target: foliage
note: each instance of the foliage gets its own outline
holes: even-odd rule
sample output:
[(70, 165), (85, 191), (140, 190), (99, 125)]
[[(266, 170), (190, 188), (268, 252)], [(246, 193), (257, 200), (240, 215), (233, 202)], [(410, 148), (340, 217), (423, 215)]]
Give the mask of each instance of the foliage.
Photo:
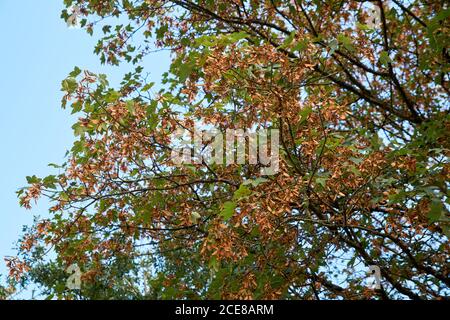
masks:
[[(28, 177), (29, 186), (19, 191), (20, 203), (27, 208), (42, 195), (52, 199), (51, 218), (38, 221), (23, 237), (19, 258), (27, 266), (12, 264), (11, 275), (37, 282), (58, 298), (112, 298), (135, 299), (154, 298), (353, 299), (382, 298), (438, 299), (449, 295), (449, 131), (449, 10), (439, 1), (415, 1), (194, 0), (64, 0), (66, 6), (78, 5), (83, 16), (81, 26), (100, 39), (95, 50), (102, 62), (114, 65), (127, 62), (135, 65), (118, 88), (111, 88), (105, 75), (75, 69), (62, 83), (64, 94), (62, 105), (80, 116), (73, 128), (76, 139), (63, 165), (53, 165), (60, 173), (43, 178)], [(278, 128), (281, 133), (282, 157), (277, 175), (260, 177), (261, 165), (207, 165), (175, 166), (171, 161), (170, 136), (178, 127), (191, 128), (199, 121), (220, 128)], [(158, 93), (147, 80), (144, 67), (156, 49), (171, 49), (172, 62)], [(76, 262), (84, 272), (82, 293), (73, 293), (61, 286), (66, 268)], [(381, 290), (370, 290), (362, 280), (369, 265), (379, 265), (383, 281)], [(379, 6), (379, 24), (367, 24), (370, 6)], [(57, 256), (52, 262), (45, 261), (47, 251)], [(70, 14), (66, 9), (61, 16), (67, 20)]]

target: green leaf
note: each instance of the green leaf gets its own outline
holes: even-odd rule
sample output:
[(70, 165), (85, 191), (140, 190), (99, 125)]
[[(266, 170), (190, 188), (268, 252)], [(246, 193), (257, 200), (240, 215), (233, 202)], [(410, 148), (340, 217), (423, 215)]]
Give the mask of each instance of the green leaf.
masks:
[(283, 42), (281, 46), (279, 47), (282, 48), (286, 48), (290, 46), (290, 45), (293, 41), (295, 37), (296, 33), (296, 31), (292, 31), (286, 38)]
[(301, 39), (303, 40), (299, 40), (293, 47), (292, 50), (295, 52), (301, 52), (307, 48), (308, 47), (309, 39)]
[(69, 74), (70, 77), (75, 78), (79, 75), (81, 74), (82, 70), (78, 67), (76, 66), (73, 71)]
[(312, 108), (311, 106), (307, 106), (307, 107), (302, 108), (299, 113), (300, 119), (300, 121), (298, 122), (302, 123), (307, 120), (308, 116), (312, 113)]
[(233, 199), (236, 200), (238, 200), (245, 197), (250, 195), (251, 194), (251, 190), (243, 184), (240, 185), (240, 186), (234, 193)]
[(46, 300), (52, 300), (55, 296), (55, 294), (51, 293), (53, 294), (48, 295), (45, 299)]
[(445, 223), (442, 227), (444, 235), (448, 238), (450, 239), (450, 225), (446, 224)]
[(218, 38), (205, 35), (200, 37), (195, 40), (195, 45), (196, 47), (200, 46), (211, 47), (216, 45), (217, 43), (217, 39)]
[(380, 54), (380, 58), (379, 59), (380, 63), (384, 66), (388, 66), (389, 63), (392, 62), (391, 58), (389, 56), (388, 52), (384, 51), (383, 50)]
[(337, 38), (337, 39), (344, 47), (346, 49), (349, 51), (355, 51), (355, 49), (352, 43), (352, 40), (348, 37), (343, 34), (339, 34)]
[(148, 224), (151, 223), (152, 219), (152, 211), (147, 209), (146, 211), (145, 209), (142, 215), (143, 221)]
[(112, 90), (109, 92), (108, 92), (105, 98), (105, 101), (109, 103), (112, 103), (117, 101), (120, 97), (121, 96), (119, 92)]
[(135, 111), (135, 104), (133, 100), (130, 100), (126, 102), (126, 106), (129, 112), (134, 115)]
[(146, 84), (142, 89), (142, 91), (148, 91), (153, 87), (155, 83), (153, 82)]
[(249, 185), (253, 185), (251, 186), (256, 187), (260, 184), (268, 181), (268, 179), (260, 177), (259, 177), (255, 179), (250, 179), (243, 182), (242, 185), (246, 186)]
[(433, 199), (430, 206), (430, 210), (428, 214), (429, 222), (431, 223), (436, 222), (440, 220), (443, 212), (444, 211), (444, 207), (440, 200), (436, 199)]
[(98, 77), (99, 82), (102, 87), (106, 87), (110, 84), (109, 83), (107, 80), (107, 76), (104, 74), (99, 74)]
[(442, 10), (431, 20), (436, 21), (441, 21), (447, 19), (450, 15), (450, 8)]
[(364, 24), (357, 22), (356, 25), (358, 28), (365, 31), (373, 29), (369, 26), (370, 25)]
[(39, 183), (40, 181), (40, 179), (34, 175), (32, 176), (28, 176), (26, 177), (27, 183), (31, 184), (35, 183)]
[(83, 142), (81, 141), (75, 141), (71, 150), (75, 155), (84, 151), (85, 147)]
[(250, 35), (243, 31), (240, 32), (236, 32), (229, 35), (226, 37), (233, 43), (234, 43), (240, 40), (244, 39)]
[(186, 80), (191, 74), (194, 70), (196, 65), (196, 59), (197, 59), (194, 54), (193, 54), (189, 56), (189, 61), (187, 62), (179, 60), (178, 60), (172, 64), (171, 68), (173, 68), (173, 73), (177, 75), (179, 79), (180, 82), (185, 82)]
[(223, 208), (220, 213), (220, 214), (224, 219), (226, 221), (230, 219), (233, 215), (236, 207), (236, 203), (234, 202), (228, 201), (224, 203)]
[(72, 93), (77, 89), (78, 85), (77, 81), (74, 77), (70, 77), (62, 81), (61, 88), (62, 86), (61, 90), (70, 93)]
[(49, 162), (48, 167), (58, 168), (62, 168), (62, 166), (54, 163), (50, 163)]
[(339, 42), (337, 40), (333, 39), (328, 45), (330, 49), (329, 54), (331, 55), (337, 50), (339, 46)]
[(218, 261), (216, 256), (212, 256), (210, 259), (209, 263), (208, 264), (211, 269), (216, 272), (219, 270), (219, 261)]
[(70, 198), (69, 197), (67, 193), (63, 192), (61, 192), (60, 195), (60, 200), (65, 201), (69, 201)]
[(55, 185), (58, 181), (55, 175), (49, 175), (43, 179), (43, 183), (45, 187), (49, 188), (53, 188), (57, 187)]
[(166, 24), (161, 25), (158, 29), (157, 27), (156, 32), (157, 39), (162, 39), (168, 30), (169, 28), (170, 27)]
[(75, 102), (72, 105), (72, 111), (71, 113), (73, 114), (78, 112), (81, 111), (83, 104), (81, 100), (79, 100)]
[(55, 289), (56, 293), (60, 293), (59, 294), (63, 293), (66, 289), (65, 283), (63, 282), (59, 282), (61, 283), (57, 283), (57, 286), (56, 284)]
[(358, 165), (363, 162), (363, 159), (359, 158), (351, 157), (348, 159), (350, 160), (354, 163)]
[(191, 213), (190, 220), (193, 224), (197, 224), (199, 219), (201, 218), (201, 215), (197, 212), (195, 211)]
[(319, 177), (317, 178), (316, 179), (316, 183), (320, 185), (324, 188), (325, 188), (327, 180), (328, 180), (328, 177)]
[(74, 131), (74, 135), (77, 136), (83, 135), (87, 130), (88, 129), (80, 124), (82, 123), (75, 123), (72, 127), (72, 128)]

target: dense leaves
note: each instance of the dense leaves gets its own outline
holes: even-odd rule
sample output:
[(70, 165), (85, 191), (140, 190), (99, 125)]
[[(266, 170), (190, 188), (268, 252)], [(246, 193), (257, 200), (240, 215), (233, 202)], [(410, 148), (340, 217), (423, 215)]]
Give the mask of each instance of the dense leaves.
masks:
[[(95, 49), (102, 62), (115, 65), (126, 61), (135, 65), (118, 88), (111, 88), (106, 77), (76, 68), (62, 83), (63, 105), (80, 116), (73, 128), (76, 139), (67, 156), (67, 162), (58, 167), (60, 173), (43, 178), (28, 177), (29, 187), (19, 191), (21, 204), (27, 208), (42, 195), (52, 199), (51, 218), (40, 220), (24, 234), (18, 260), (11, 264), (11, 276), (42, 284), (47, 293), (58, 298), (220, 298), (269, 299), (276, 298), (329, 299), (402, 298), (419, 299), (449, 296), (449, 141), (449, 9), (440, 1), (422, 1), (186, 0), (64, 0), (68, 8), (77, 4), (82, 15), (81, 26), (100, 39)], [(171, 137), (177, 128), (192, 129), (195, 124), (213, 125), (223, 131), (230, 128), (279, 128), (281, 145), (280, 171), (272, 176), (260, 176), (261, 164), (227, 165), (201, 163), (179, 167), (171, 161)], [(153, 63), (159, 49), (171, 50), (172, 63), (157, 93), (145, 74), (145, 65)], [(65, 269), (76, 262), (83, 271), (81, 292), (73, 292), (64, 287)], [(364, 282), (369, 265), (380, 266), (383, 288), (374, 291)], [(67, 20), (71, 12), (66, 10), (61, 16)]]

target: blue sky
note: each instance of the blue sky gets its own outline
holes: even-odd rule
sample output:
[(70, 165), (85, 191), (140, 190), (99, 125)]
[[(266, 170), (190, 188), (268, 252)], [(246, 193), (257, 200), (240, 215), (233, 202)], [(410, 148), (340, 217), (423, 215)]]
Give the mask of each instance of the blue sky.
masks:
[[(23, 225), (32, 223), (33, 214), (45, 215), (47, 208), (47, 201), (42, 201), (30, 211), (19, 207), (15, 191), (26, 184), (25, 176), (34, 174), (44, 176), (54, 172), (52, 168), (47, 167), (48, 163), (61, 163), (66, 150), (71, 147), (73, 139), (71, 126), (75, 119), (68, 110), (62, 110), (60, 106), (61, 94), (60, 83), (75, 66), (97, 73), (107, 73), (111, 83), (118, 83), (124, 73), (129, 70), (129, 66), (115, 67), (102, 66), (92, 51), (97, 40), (79, 29), (69, 29), (60, 17), (63, 0), (0, 0), (0, 33), (2, 40), (2, 50), (0, 50), (0, 63), (2, 74), (0, 81), (0, 130), (1, 148), (0, 167), (3, 171), (0, 180), (0, 275), (6, 275), (6, 269), (2, 257), (14, 254), (13, 245), (20, 235)], [(146, 60), (146, 70), (150, 72), (153, 81), (158, 82), (161, 73), (168, 68), (168, 54), (160, 54)]]

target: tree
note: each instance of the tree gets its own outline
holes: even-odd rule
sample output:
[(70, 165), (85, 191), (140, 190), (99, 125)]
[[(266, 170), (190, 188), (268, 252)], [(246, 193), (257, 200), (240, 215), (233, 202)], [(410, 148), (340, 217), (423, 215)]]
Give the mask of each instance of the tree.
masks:
[(6, 299), (8, 295), (6, 289), (5, 287), (4, 289), (4, 287), (0, 285), (0, 300), (4, 300)]
[[(449, 129), (449, 10), (441, 1), (394, 1), (174, 0), (64, 0), (68, 9), (76, 6), (86, 32), (101, 37), (95, 49), (102, 62), (114, 65), (125, 62), (135, 65), (118, 88), (111, 88), (105, 75), (75, 69), (61, 84), (65, 95), (61, 104), (81, 116), (73, 127), (76, 140), (67, 155), (67, 162), (57, 167), (61, 173), (43, 178), (28, 177), (29, 186), (19, 191), (21, 205), (27, 207), (42, 195), (52, 199), (51, 217), (38, 221), (21, 239), (20, 263), (11, 264), (11, 275), (39, 282), (59, 298), (97, 298), (96, 284), (107, 288), (105, 296), (136, 298), (200, 298), (367, 299), (435, 299), (448, 296), (449, 292)], [(205, 161), (181, 166), (172, 163), (173, 135), (180, 127), (191, 131), (197, 122), (224, 130), (244, 128), (279, 129), (281, 150), (279, 170), (275, 175), (260, 176), (261, 164), (210, 164)], [(145, 66), (156, 49), (171, 51), (171, 65), (163, 80), (162, 89), (155, 93), (145, 74)], [(42, 277), (42, 270), (54, 270), (55, 277), (75, 262), (83, 271), (83, 286), (80, 296)], [(378, 289), (368, 289), (363, 280), (369, 265), (380, 268), (382, 286)], [(74, 20), (70, 10), (63, 10), (62, 18)], [(49, 263), (44, 257), (50, 251), (57, 257)], [(131, 286), (120, 281), (129, 276)]]
[(0, 301), (9, 299), (14, 295), (16, 294), (15, 289), (14, 282), (10, 281), (4, 281), (6, 277), (5, 277), (1, 274), (0, 273), (0, 278), (2, 282), (1, 284), (0, 282)]

